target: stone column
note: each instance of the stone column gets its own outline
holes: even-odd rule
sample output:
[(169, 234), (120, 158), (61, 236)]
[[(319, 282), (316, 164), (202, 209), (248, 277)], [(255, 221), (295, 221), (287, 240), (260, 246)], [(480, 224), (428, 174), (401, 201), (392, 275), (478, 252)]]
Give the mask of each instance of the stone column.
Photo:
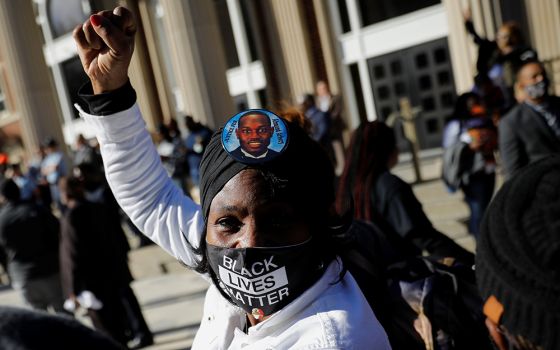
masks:
[(245, 19), (252, 31), (255, 39), (255, 43), (259, 59), (263, 65), (266, 77), (266, 92), (269, 100), (265, 108), (277, 109), (281, 109), (285, 107), (284, 103), (292, 98), (288, 77), (281, 47), (277, 44), (280, 40), (276, 24), (269, 1), (253, 1), (246, 3), (249, 14), (249, 18)]
[(228, 117), (234, 114), (235, 110), (227, 85), (225, 56), (221, 42), (218, 24), (213, 2), (206, 0), (191, 0), (187, 1), (167, 0), (160, 0), (165, 14), (163, 18), (166, 32), (172, 52), (165, 53), (171, 55), (171, 59), (184, 102), (186, 112), (198, 120), (213, 127), (222, 125)]
[[(154, 76), (154, 72), (152, 68), (152, 64), (148, 50), (143, 24), (140, 19), (140, 15), (136, 1), (126, 0), (128, 1), (122, 1), (123, 5), (130, 9), (136, 17), (137, 21), (138, 29), (135, 41), (135, 51), (130, 64), (129, 71), (130, 80), (136, 91), (139, 106), (145, 121), (149, 130), (155, 131), (159, 123), (165, 119), (163, 114)], [(171, 117), (167, 115), (167, 120)]]
[(96, 0), (96, 5), (100, 8), (107, 10), (111, 10), (117, 6), (123, 6), (129, 9), (135, 17), (138, 29), (136, 34), (134, 51), (129, 68), (129, 74), (130, 80), (137, 94), (137, 102), (149, 130), (154, 131), (159, 123), (164, 120), (164, 116), (157, 89), (147, 44), (147, 42), (137, 0)]
[(151, 66), (161, 109), (162, 116), (164, 121), (167, 122), (173, 117), (175, 117), (175, 109), (172, 101), (173, 98), (164, 68), (164, 63), (160, 58), (156, 43), (158, 39), (155, 29), (156, 23), (153, 23), (149, 8), (146, 0), (139, 0), (138, 5), (139, 17), (143, 25), (144, 31), (145, 41), (150, 60), (152, 64)]
[(328, 78), (329, 87), (332, 93), (337, 94), (341, 92), (341, 87), (339, 67), (337, 60), (336, 61), (337, 56), (334, 45), (335, 40), (334, 35), (331, 29), (329, 9), (326, 1), (320, 0), (313, 0), (314, 9), (316, 14), (319, 36), (320, 34), (321, 46), (326, 70)]
[[(477, 49), (470, 36), (466, 31), (464, 23), (463, 14), (466, 4), (463, 2), (455, 0), (442, 0), (447, 15), (449, 31), (448, 40), (451, 59), (456, 89), (458, 94), (466, 92), (472, 88), (474, 75), (476, 74), (476, 69)], [(476, 6), (471, 7), (475, 24), (479, 23), (477, 14), (480, 12)], [(484, 35), (484, 33), (479, 34)]]
[(557, 34), (560, 33), (560, 3), (556, 0), (525, 0), (525, 5), (527, 10), (527, 14), (531, 35), (531, 41), (538, 53), (539, 57), (545, 64), (552, 83), (555, 94), (560, 94), (560, 36)]
[(31, 1), (22, 1), (0, 0), (0, 49), (3, 62), (7, 93), (11, 96), (15, 115), (19, 118), (24, 145), (28, 154), (32, 153), (47, 136), (51, 136), (57, 139), (61, 145), (65, 143), (61, 128), (61, 112), (53, 82), (42, 52), (43, 43), (39, 29), (35, 19)]
[(316, 79), (315, 73), (306, 35), (307, 29), (303, 22), (303, 16), (298, 1), (294, 0), (270, 0), (270, 2), (277, 27), (280, 40), (280, 45), (286, 67), (291, 92), (294, 99), (303, 94), (313, 92)]

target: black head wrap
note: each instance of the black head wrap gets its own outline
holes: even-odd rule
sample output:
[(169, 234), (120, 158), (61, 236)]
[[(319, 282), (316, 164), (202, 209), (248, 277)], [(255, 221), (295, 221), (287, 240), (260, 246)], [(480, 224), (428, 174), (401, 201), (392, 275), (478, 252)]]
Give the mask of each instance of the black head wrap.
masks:
[(320, 215), (327, 212), (334, 200), (334, 171), (327, 155), (318, 143), (314, 141), (296, 124), (286, 122), (289, 135), (289, 142), (282, 154), (271, 160), (258, 164), (247, 165), (237, 161), (226, 152), (221, 143), (221, 137), (222, 129), (218, 130), (212, 137), (203, 156), (200, 167), (201, 177), (200, 188), (201, 202), (205, 223), (207, 221), (212, 200), (230, 179), (243, 170), (249, 168), (258, 169), (273, 176), (276, 182), (280, 182), (283, 195), (292, 200), (297, 201), (298, 208), (305, 208), (308, 215)]

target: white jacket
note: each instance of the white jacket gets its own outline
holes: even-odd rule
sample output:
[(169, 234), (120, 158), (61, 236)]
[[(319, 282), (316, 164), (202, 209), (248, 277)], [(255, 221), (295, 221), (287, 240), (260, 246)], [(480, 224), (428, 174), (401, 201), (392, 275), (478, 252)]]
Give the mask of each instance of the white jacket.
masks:
[[(336, 284), (341, 263), (333, 261), (320, 280), (295, 300), (263, 322), (249, 329), (248, 334), (243, 333), (246, 320), (244, 311), (228, 302), (212, 284), (207, 292), (204, 308), (203, 318), (192, 348), (199, 349), (390, 349), (388, 339), (351, 274), (347, 273), (342, 281)], [(189, 248), (187, 240), (195, 247), (199, 244), (204, 225), (200, 207), (189, 199), (172, 183), (161, 164), (160, 159), (147, 131), (137, 104), (129, 109), (109, 116), (94, 116), (80, 110), (81, 115), (94, 130), (100, 144), (108, 182), (119, 204), (135, 224), (151, 239), (176, 258), (189, 266), (195, 266), (197, 257)]]

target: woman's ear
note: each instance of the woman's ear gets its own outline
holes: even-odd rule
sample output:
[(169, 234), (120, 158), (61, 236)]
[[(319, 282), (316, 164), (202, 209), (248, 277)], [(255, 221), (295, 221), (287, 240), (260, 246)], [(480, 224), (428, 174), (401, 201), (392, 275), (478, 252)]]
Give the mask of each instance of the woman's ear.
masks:
[(494, 322), (488, 318), (486, 318), (485, 323), (491, 337), (495, 344), (499, 350), (508, 350), (507, 345), (507, 343), (504, 336), (500, 330), (498, 329), (498, 325)]

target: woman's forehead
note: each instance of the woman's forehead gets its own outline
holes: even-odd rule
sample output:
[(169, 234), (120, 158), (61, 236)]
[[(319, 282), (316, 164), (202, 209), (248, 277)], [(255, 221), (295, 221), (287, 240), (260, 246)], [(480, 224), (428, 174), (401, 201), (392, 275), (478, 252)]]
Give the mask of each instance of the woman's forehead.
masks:
[(264, 179), (256, 169), (246, 169), (241, 171), (230, 179), (216, 195), (212, 203), (216, 202), (222, 205), (233, 205), (233, 203), (244, 202), (249, 202), (263, 199), (270, 195)]
[(286, 210), (295, 208), (284, 196), (278, 195), (278, 189), (272, 189), (273, 185), (265, 179), (264, 175), (258, 170), (253, 168), (249, 168), (242, 171), (229, 180), (213, 199), (210, 208), (210, 212), (214, 212), (218, 211), (222, 212), (235, 210), (236, 211), (244, 211), (248, 210), (257, 211), (267, 208), (274, 208)]

